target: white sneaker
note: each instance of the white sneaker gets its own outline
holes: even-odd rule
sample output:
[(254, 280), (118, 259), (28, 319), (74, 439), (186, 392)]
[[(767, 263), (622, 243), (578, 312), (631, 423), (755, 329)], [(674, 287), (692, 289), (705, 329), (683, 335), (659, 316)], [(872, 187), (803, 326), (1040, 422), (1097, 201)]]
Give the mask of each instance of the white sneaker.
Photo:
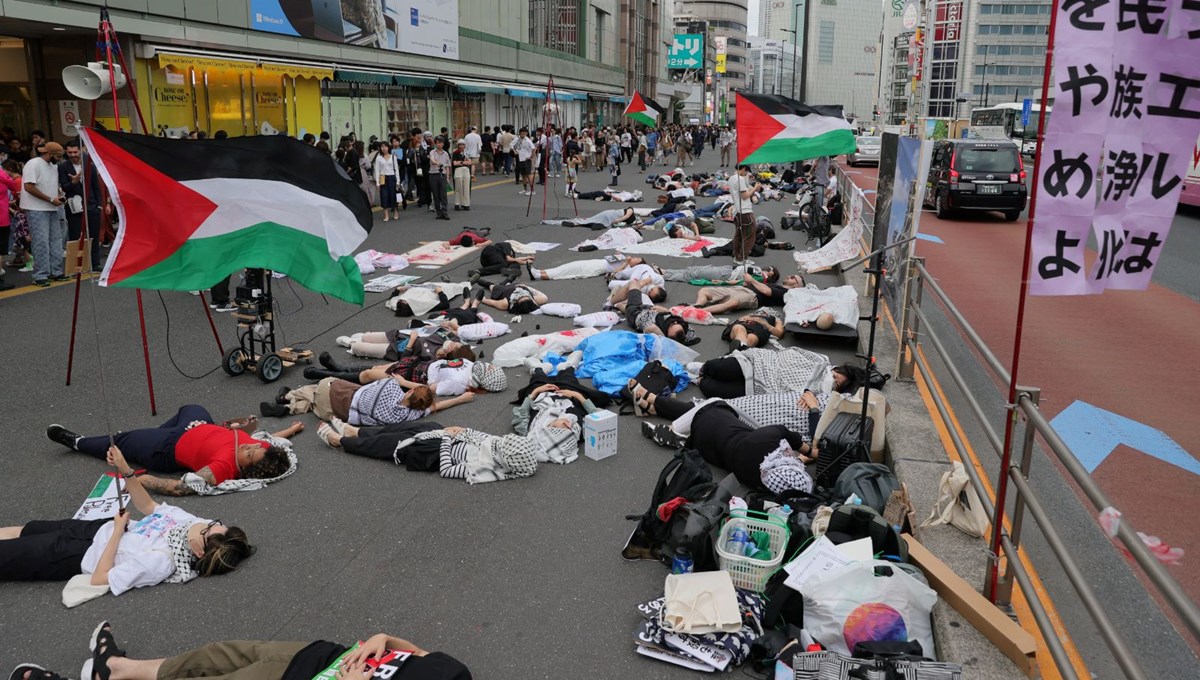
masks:
[(352, 341), (349, 336), (340, 336), (335, 339), (335, 345), (341, 346), (347, 348), (351, 347)]

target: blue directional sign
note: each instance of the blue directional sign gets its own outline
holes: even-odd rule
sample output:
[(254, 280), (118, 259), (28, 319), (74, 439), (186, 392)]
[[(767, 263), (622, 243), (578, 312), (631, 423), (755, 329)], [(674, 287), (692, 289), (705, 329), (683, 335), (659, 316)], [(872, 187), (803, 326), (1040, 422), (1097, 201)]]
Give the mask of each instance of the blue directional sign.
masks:
[(1052, 420), (1051, 424), (1063, 440), (1071, 449), (1089, 473), (1094, 472), (1118, 445), (1123, 444), (1196, 475), (1200, 475), (1200, 462), (1166, 434), (1145, 424), (1081, 401), (1075, 401)]
[(1026, 98), (1023, 102), (1021, 118), (1023, 128), (1029, 125), (1032, 109), (1032, 98)]
[(700, 34), (675, 34), (671, 48), (668, 53), (667, 68), (676, 70), (698, 68), (703, 65), (704, 51), (704, 36)]

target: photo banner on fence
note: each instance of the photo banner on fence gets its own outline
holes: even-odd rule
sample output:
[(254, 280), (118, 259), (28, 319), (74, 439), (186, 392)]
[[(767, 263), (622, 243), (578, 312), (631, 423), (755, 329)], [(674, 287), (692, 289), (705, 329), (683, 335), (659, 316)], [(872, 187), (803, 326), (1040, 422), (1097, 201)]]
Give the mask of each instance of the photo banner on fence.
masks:
[(872, 238), (870, 249), (874, 251), (886, 245), (892, 207), (893, 187), (895, 176), (899, 135), (892, 133), (885, 133), (882, 137), (879, 165), (877, 174), (878, 180), (876, 189)]
[[(916, 236), (919, 232), (919, 225), (932, 152), (932, 141), (922, 141), (913, 137), (899, 137), (897, 145), (895, 175), (892, 187), (891, 206), (885, 244), (890, 246)], [(885, 271), (883, 292), (891, 310), (901, 310), (905, 292), (906, 264), (915, 249), (915, 241), (887, 250), (883, 256)]]
[[(1037, 211), (1031, 243), (1032, 268), (1028, 291), (1034, 295), (1073, 295), (1102, 293), (1105, 289), (1144, 290), (1149, 284), (1167, 239), (1200, 128), (1200, 6), (1193, 0), (1169, 0), (1131, 5), (1115, 2), (1061, 3), (1056, 20), (1053, 84), (1054, 109), (1046, 128), (1037, 175)], [(1090, 266), (1085, 259), (1089, 236), (1094, 236), (1097, 253)]]

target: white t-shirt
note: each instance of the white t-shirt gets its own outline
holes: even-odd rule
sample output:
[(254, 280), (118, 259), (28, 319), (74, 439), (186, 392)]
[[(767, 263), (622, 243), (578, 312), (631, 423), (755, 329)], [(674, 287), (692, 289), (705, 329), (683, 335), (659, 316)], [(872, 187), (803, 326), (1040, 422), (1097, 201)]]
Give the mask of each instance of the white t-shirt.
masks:
[(668, 192), (669, 196), (676, 198), (691, 198), (695, 196), (695, 191), (690, 187), (684, 187)]
[(470, 132), (464, 137), (465, 147), (465, 154), (469, 157), (479, 157), (482, 146), (482, 139), (480, 135), (474, 132)]
[(377, 154), (373, 163), (374, 177), (392, 176), (397, 174), (397, 164), (396, 157), (390, 154), (386, 157), (382, 154)]
[(514, 143), (513, 147), (517, 154), (519, 161), (523, 161), (530, 160), (532, 156), (534, 148), (532, 140), (527, 137), (521, 138), (519, 137)]
[[(22, 176), (22, 185), (33, 184), (44, 194), (52, 198), (59, 196), (59, 177), (57, 167), (38, 156), (33, 158), (24, 165)], [(57, 211), (59, 207), (52, 203), (37, 197), (27, 190), (22, 190), (20, 194), (19, 207), (24, 210), (43, 211)]]
[(613, 274), (614, 281), (610, 288), (614, 290), (623, 286), (623, 281), (648, 279), (651, 281), (650, 285), (660, 287), (666, 285), (663, 276), (654, 269), (651, 265), (643, 263), (620, 271)]
[(623, 147), (631, 147), (632, 143), (632, 136), (627, 132), (621, 134), (620, 141), (620, 145)]
[[(125, 535), (121, 538), (113, 566), (108, 573), (109, 588), (114, 595), (119, 595), (133, 588), (157, 585), (167, 579), (176, 570), (166, 536), (172, 528), (208, 522), (177, 507), (161, 502), (153, 513), (138, 521), (129, 524)], [(116, 526), (111, 521), (101, 526), (93, 539), (92, 545), (85, 554), (81, 564), (82, 574), (93, 574)]]
[(449, 366), (449, 360), (442, 359), (434, 362), (429, 365), (427, 373), (427, 383), (435, 386), (435, 395), (440, 396), (456, 396), (464, 394), (469, 386), (472, 375), (473, 362), (466, 360), (461, 360), (461, 366)]
[(750, 198), (742, 198), (742, 192), (749, 191), (751, 187), (750, 176), (743, 176), (739, 173), (730, 177), (729, 182), (730, 194), (736, 211), (742, 213), (752, 213), (754, 206)]

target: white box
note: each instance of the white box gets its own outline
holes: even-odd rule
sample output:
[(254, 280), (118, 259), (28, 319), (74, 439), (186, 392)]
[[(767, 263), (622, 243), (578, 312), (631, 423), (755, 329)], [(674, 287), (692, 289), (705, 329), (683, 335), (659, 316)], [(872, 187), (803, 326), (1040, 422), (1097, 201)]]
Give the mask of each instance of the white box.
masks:
[(618, 415), (612, 411), (604, 410), (598, 410), (586, 416), (583, 423), (584, 455), (594, 460), (601, 460), (617, 453), (618, 431)]

